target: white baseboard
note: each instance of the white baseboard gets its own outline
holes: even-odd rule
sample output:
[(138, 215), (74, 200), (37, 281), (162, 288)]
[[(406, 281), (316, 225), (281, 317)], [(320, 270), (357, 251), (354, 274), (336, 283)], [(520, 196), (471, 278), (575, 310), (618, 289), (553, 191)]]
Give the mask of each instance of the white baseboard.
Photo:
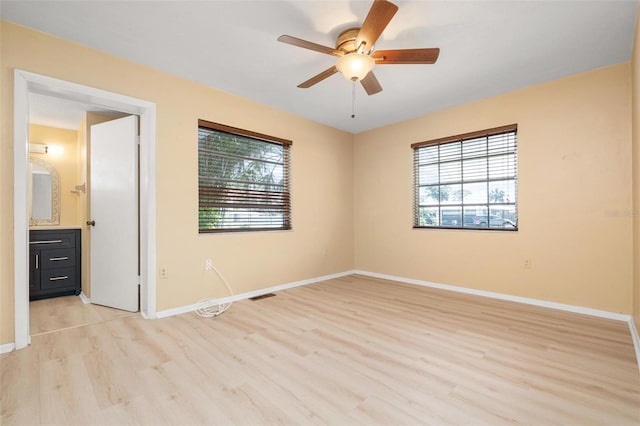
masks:
[(230, 296), (208, 301), (205, 303), (197, 303), (161, 311), (156, 313), (156, 318), (163, 318), (171, 316), (195, 311), (205, 305), (209, 305), (213, 303), (217, 303), (221, 304), (233, 302), (259, 296), (270, 293), (297, 287), (346, 276), (354, 274), (356, 271), (350, 270), (342, 272), (308, 279), (279, 285)]
[(4, 344), (0, 345), (0, 354), (11, 352), (14, 350), (15, 350), (15, 344), (13, 343), (6, 343), (8, 344)]
[(604, 318), (627, 322), (630, 318), (630, 315), (589, 308), (536, 299), (499, 293), (456, 286), (436, 283), (420, 280), (401, 277), (359, 270), (354, 270), (353, 273), (377, 278), (440, 289), (508, 301), (538, 306)]
[[(632, 321), (631, 315), (566, 304), (519, 296), (487, 291), (408, 278), (360, 270), (349, 270), (340, 273), (322, 276), (309, 279), (270, 287), (213, 300), (217, 303), (229, 303), (287, 289), (356, 274), (377, 278), (450, 291), (515, 302), (559, 310), (626, 322)], [(157, 312), (157, 319), (194, 311), (201, 307), (202, 303), (192, 304)]]
[(91, 303), (90, 298), (86, 297), (86, 296), (82, 290), (79, 296), (80, 297), (83, 304), (87, 304)]
[(633, 318), (632, 316), (630, 319), (629, 317), (629, 327), (633, 342), (637, 361), (639, 370), (640, 370), (640, 337)]

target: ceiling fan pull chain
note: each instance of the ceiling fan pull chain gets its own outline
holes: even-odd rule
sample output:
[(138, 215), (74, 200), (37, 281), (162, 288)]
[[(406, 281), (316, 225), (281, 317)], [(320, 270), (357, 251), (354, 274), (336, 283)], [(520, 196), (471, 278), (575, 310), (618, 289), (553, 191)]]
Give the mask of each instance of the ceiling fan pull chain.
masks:
[(355, 88), (356, 82), (354, 79), (352, 82), (352, 111), (351, 118), (355, 118)]

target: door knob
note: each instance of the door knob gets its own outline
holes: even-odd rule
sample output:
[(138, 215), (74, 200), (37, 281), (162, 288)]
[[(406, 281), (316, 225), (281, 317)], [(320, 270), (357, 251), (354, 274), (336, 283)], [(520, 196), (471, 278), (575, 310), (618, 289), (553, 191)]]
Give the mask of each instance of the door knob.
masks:
[(91, 226), (95, 227), (95, 220), (90, 220), (92, 221), (87, 221), (86, 224)]

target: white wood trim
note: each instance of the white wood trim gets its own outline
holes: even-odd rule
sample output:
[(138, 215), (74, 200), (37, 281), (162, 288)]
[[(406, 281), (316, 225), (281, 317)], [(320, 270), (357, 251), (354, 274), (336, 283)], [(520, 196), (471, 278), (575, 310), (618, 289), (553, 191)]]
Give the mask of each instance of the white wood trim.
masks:
[(29, 331), (28, 281), (28, 167), (28, 123), (29, 93), (36, 93), (88, 103), (98, 107), (115, 110), (140, 116), (140, 127), (141, 157), (140, 161), (141, 197), (140, 217), (142, 225), (140, 231), (141, 245), (140, 249), (141, 261), (141, 314), (147, 318), (154, 318), (156, 309), (156, 279), (155, 275), (156, 255), (156, 162), (155, 157), (156, 147), (156, 105), (152, 102), (17, 69), (14, 72), (14, 256), (15, 349), (20, 349), (28, 345), (30, 340)]
[[(543, 307), (626, 322), (633, 321), (630, 315), (559, 303), (536, 299), (474, 289), (458, 286), (449, 285), (402, 277), (360, 270), (350, 270), (343, 272), (270, 287), (240, 294), (211, 300), (216, 303), (227, 303), (258, 296), (269, 293), (327, 280), (355, 274), (394, 281), (468, 294)], [(202, 306), (201, 302), (157, 312), (157, 319), (194, 311)], [(630, 323), (630, 327), (634, 327), (635, 331), (635, 326)], [(637, 343), (640, 347), (640, 339)], [(636, 333), (634, 339), (638, 338)]]
[(28, 108), (28, 79), (22, 71), (15, 70), (14, 75), (14, 175), (14, 262), (14, 308), (15, 312), (14, 333), (14, 348), (19, 349), (26, 347), (29, 341), (28, 276), (29, 263), (28, 258), (28, 219), (29, 215), (28, 210), (28, 145), (29, 141), (28, 132), (29, 113)]
[(640, 372), (640, 337), (638, 333), (638, 331), (635, 325), (634, 318), (631, 316), (629, 319), (629, 327), (633, 342), (636, 356), (636, 358), (639, 370)]
[(6, 343), (8, 344), (4, 344), (0, 345), (0, 354), (11, 352), (14, 350), (15, 350), (15, 344), (13, 343)]
[(367, 276), (417, 285), (475, 295), (543, 307), (587, 315), (622, 321), (629, 321), (630, 315), (583, 307), (536, 299), (505, 294), (450, 285), (442, 284), (390, 275), (359, 270), (355, 270), (353, 273)]
[(205, 305), (230, 303), (270, 293), (319, 282), (351, 275), (356, 272), (352, 270), (342, 272), (284, 284), (256, 290), (222, 298), (209, 300), (205, 303), (197, 303), (161, 311), (157, 312), (156, 318), (163, 318), (195, 311)]
[(91, 302), (90, 298), (89, 298), (81, 291), (80, 295), (79, 296), (83, 304), (90, 304)]
[(140, 245), (141, 255), (141, 272), (140, 281), (141, 299), (140, 304), (142, 313), (145, 318), (152, 319), (156, 317), (156, 195), (156, 104), (149, 104), (140, 116), (140, 200), (141, 239)]

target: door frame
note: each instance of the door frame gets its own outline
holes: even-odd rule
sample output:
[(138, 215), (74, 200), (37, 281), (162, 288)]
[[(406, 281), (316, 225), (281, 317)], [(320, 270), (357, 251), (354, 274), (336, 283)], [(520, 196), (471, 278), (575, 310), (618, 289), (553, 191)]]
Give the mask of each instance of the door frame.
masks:
[(138, 115), (140, 119), (140, 136), (139, 189), (140, 205), (139, 209), (140, 221), (140, 311), (143, 318), (156, 318), (156, 133), (156, 107), (155, 103), (18, 69), (14, 69), (14, 76), (14, 248), (14, 277), (15, 329), (14, 344), (16, 349), (24, 348), (30, 343), (29, 320), (29, 301), (28, 286), (29, 266), (28, 183), (29, 176), (28, 169), (29, 143), (28, 139), (29, 111), (29, 93), (35, 93), (88, 103), (103, 108)]

